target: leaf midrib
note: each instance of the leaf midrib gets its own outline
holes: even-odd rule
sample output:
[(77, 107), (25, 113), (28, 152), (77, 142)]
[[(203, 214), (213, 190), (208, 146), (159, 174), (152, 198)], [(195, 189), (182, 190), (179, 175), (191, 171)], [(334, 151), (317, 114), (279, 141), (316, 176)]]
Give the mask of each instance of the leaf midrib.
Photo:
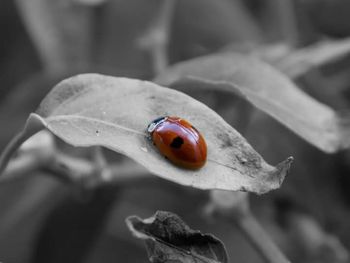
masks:
[(96, 122), (104, 125), (113, 126), (114, 128), (123, 130), (131, 132), (135, 134), (140, 135), (147, 137), (147, 133), (146, 132), (142, 132), (123, 126), (110, 122), (101, 120), (99, 119), (83, 116), (75, 115), (55, 115), (57, 116), (48, 117), (44, 119), (49, 123), (50, 121), (54, 121), (67, 120), (67, 121), (75, 119), (79, 119), (83, 120)]

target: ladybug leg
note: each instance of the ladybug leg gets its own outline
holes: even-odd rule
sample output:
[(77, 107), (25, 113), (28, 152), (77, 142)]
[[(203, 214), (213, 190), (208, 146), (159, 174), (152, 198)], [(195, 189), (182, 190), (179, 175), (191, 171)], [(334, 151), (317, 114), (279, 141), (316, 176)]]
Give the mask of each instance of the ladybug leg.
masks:
[[(148, 140), (152, 141), (152, 137), (150, 133), (148, 133), (146, 137), (147, 137)], [(154, 144), (154, 143), (153, 142), (153, 144)]]

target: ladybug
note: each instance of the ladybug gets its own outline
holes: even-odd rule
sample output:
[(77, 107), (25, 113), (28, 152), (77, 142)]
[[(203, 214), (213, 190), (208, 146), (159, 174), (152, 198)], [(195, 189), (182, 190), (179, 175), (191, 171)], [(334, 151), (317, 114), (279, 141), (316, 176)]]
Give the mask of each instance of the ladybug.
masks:
[(207, 157), (207, 146), (205, 140), (198, 130), (187, 121), (181, 118), (173, 116), (167, 116), (156, 119), (149, 124), (147, 129), (149, 136), (153, 143), (162, 155), (176, 165), (188, 169), (199, 169), (205, 165)]

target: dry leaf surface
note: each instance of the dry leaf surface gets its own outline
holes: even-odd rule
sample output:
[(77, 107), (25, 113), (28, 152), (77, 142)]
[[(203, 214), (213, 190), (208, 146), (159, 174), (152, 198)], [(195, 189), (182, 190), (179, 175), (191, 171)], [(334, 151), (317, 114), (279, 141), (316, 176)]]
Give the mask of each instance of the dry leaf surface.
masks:
[(143, 220), (136, 216), (127, 217), (126, 222), (131, 232), (138, 238), (146, 240), (147, 251), (151, 262), (160, 263), (166, 262), (201, 263), (224, 263), (228, 262), (226, 251), (224, 245), (220, 240), (209, 234), (203, 234), (199, 231), (193, 230), (186, 225), (178, 216), (170, 212), (158, 211), (153, 217)]
[[(275, 167), (266, 163), (263, 159), (247, 142), (238, 132), (207, 106), (180, 92), (156, 85), (150, 82), (124, 78), (118, 78), (94, 74), (84, 74), (62, 81), (44, 99), (35, 113), (31, 114), (27, 124), (40, 121), (49, 130), (69, 144), (86, 147), (100, 145), (130, 157), (158, 176), (181, 184), (203, 189), (218, 189), (251, 191), (259, 194), (278, 188), (282, 182), (293, 159), (289, 158)], [(146, 131), (147, 125), (156, 118), (170, 115), (179, 116), (188, 120), (203, 134), (208, 146), (208, 162), (201, 170), (193, 171), (177, 168), (162, 157), (148, 138)]]

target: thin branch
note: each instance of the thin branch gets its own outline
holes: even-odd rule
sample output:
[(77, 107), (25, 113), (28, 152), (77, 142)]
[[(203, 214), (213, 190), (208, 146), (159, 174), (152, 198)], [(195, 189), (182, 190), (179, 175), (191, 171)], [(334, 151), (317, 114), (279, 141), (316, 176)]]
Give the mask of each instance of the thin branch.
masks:
[(168, 58), (168, 47), (170, 35), (171, 27), (176, 0), (162, 0), (161, 6), (158, 14), (152, 22), (151, 27), (144, 36), (140, 38), (139, 43), (142, 48), (149, 51), (151, 55), (153, 64), (154, 73), (157, 74), (163, 70), (167, 67), (169, 63)]
[(79, 4), (72, 1), (58, 1), (36, 0), (16, 0), (15, 2), (20, 16), (27, 31), (36, 48), (45, 69), (48, 73), (66, 72), (68, 68), (72, 69), (79, 68), (85, 68), (88, 64), (91, 33), (91, 24), (93, 21), (93, 9), (85, 5)]
[[(0, 157), (0, 167), (3, 172), (1, 181), (19, 178), (30, 171), (45, 171), (56, 177), (60, 180), (82, 186), (84, 188), (93, 188), (103, 184), (128, 181), (130, 179), (148, 177), (149, 173), (142, 166), (129, 163), (124, 163), (112, 165), (108, 164), (104, 157), (100, 147), (93, 148), (93, 157), (91, 161), (81, 158), (75, 157), (59, 151), (56, 147), (51, 134), (47, 135), (44, 131), (34, 136), (23, 145), (21, 144), (34, 134), (41, 130), (43, 127), (41, 120), (36, 117), (31, 115), (28, 120), (24, 129), (18, 135), (14, 137), (6, 147)], [(21, 145), (21, 150), (19, 156), (10, 161), (11, 157)]]
[(93, 148), (92, 146), (93, 160), (94, 164), (97, 175), (96, 176), (98, 177), (107, 179), (112, 177), (111, 171), (109, 169), (105, 169), (107, 166), (108, 168), (108, 163), (104, 155), (103, 150), (101, 146), (94, 146)]
[(249, 203), (248, 194), (243, 192), (235, 192), (219, 191), (211, 191), (211, 200), (207, 208), (207, 212), (229, 223), (229, 224), (237, 226), (247, 238), (260, 255), (262, 256), (267, 263), (288, 263), (290, 262), (275, 244), (270, 237), (254, 217), (249, 208)]
[(107, 160), (106, 160), (101, 146), (95, 146), (93, 147), (92, 148), (93, 160), (98, 168), (102, 170), (103, 168), (103, 167), (107, 166)]
[(17, 178), (21, 178), (22, 175), (26, 173), (30, 173), (33, 171), (37, 170), (41, 167), (43, 162), (34, 154), (29, 153), (19, 157), (10, 162), (4, 171), (1, 177), (0, 176), (0, 181), (2, 182), (16, 179)]
[(301, 77), (307, 73), (314, 69), (321, 68), (329, 64), (344, 60), (349, 56), (350, 52), (350, 37), (344, 39), (335, 41), (331, 40), (321, 41), (317, 43), (310, 46), (295, 50), (284, 55), (279, 59), (272, 63), (280, 70), (290, 77), (295, 79)]
[(25, 127), (22, 131), (12, 138), (11, 140), (2, 152), (0, 156), (0, 175), (2, 174), (12, 156), (22, 144), (24, 142), (30, 137), (42, 129), (43, 129), (43, 124), (38, 121), (34, 119), (29, 118)]
[(11, 160), (0, 178), (0, 182), (8, 181), (20, 178), (24, 175), (34, 171), (43, 171), (48, 173), (64, 183), (79, 185), (84, 188), (91, 189), (104, 184), (131, 184), (141, 179), (153, 179), (153, 178), (146, 169), (139, 165), (130, 163), (108, 164), (102, 169), (96, 166), (95, 162), (65, 154), (57, 151), (50, 155), (45, 155), (39, 152), (36, 153), (29, 151), (26, 153), (21, 155), (17, 158)]
[(19, 133), (14, 137), (12, 139), (2, 152), (0, 156), (0, 174), (3, 172), (7, 165), (10, 159), (14, 153), (19, 147), (27, 138), (27, 137), (23, 131), (22, 131)]
[(247, 238), (254, 247), (261, 255), (267, 263), (288, 263), (290, 262), (286, 257), (275, 244), (270, 237), (265, 231), (252, 214), (249, 212), (242, 216), (235, 218), (236, 219), (230, 222), (234, 224), (246, 235)]
[(95, 162), (65, 154), (57, 152), (52, 162), (44, 164), (40, 169), (48, 172), (56, 178), (65, 182), (81, 185), (84, 188), (91, 189), (104, 184), (111, 184), (109, 183), (118, 184), (138, 180), (142, 178), (154, 178), (149, 176), (149, 172), (141, 166), (137, 165), (131, 165), (130, 163), (124, 164), (114, 164), (106, 165), (102, 170), (96, 166)]
[(349, 262), (350, 254), (346, 247), (342, 243), (338, 237), (331, 233), (326, 232), (320, 224), (316, 220), (316, 219), (309, 215), (298, 211), (290, 210), (287, 215), (286, 218), (287, 227), (292, 234), (292, 238), (293, 242), (297, 244), (300, 249), (313, 257), (318, 258), (324, 256), (327, 252), (327, 258), (331, 259), (330, 262)]
[(296, 19), (295, 9), (295, 5), (294, 1), (290, 0), (275, 0), (274, 3), (275, 3), (279, 18), (280, 22), (281, 32), (285, 41), (291, 46), (295, 46), (298, 43), (299, 39), (298, 25)]

